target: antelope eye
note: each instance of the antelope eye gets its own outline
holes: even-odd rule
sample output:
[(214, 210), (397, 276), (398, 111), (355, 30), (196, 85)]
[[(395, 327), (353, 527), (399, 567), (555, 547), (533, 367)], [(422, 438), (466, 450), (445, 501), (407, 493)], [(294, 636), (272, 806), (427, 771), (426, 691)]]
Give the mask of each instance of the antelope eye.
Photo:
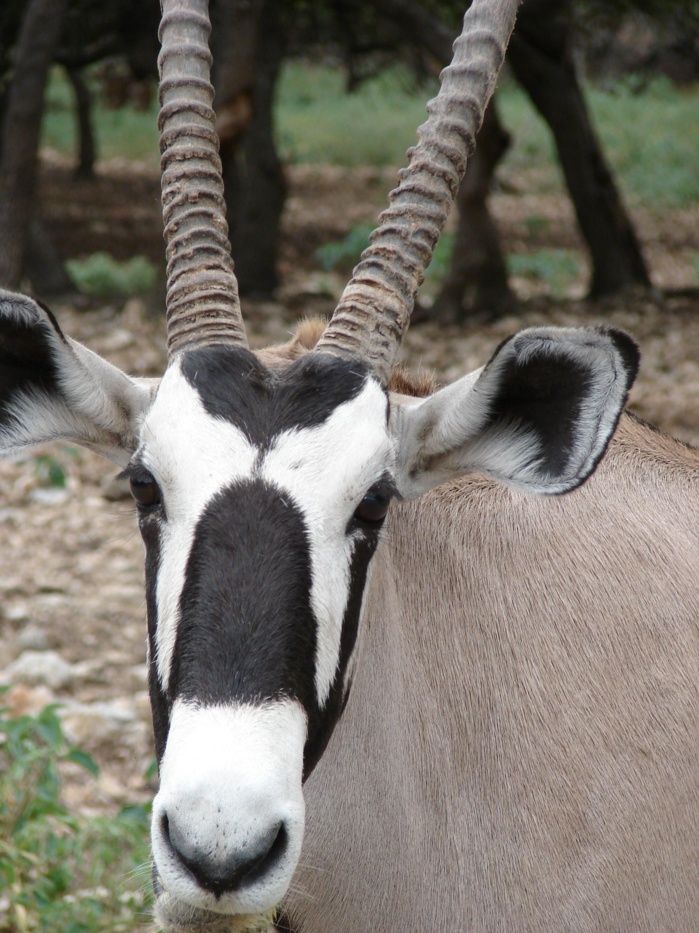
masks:
[(161, 501), (161, 493), (158, 485), (151, 475), (146, 473), (139, 475), (130, 477), (130, 490), (139, 510), (146, 510), (160, 503)]
[(354, 514), (355, 519), (365, 524), (372, 525), (377, 525), (382, 523), (386, 517), (391, 497), (383, 490), (372, 488), (365, 496), (357, 508)]

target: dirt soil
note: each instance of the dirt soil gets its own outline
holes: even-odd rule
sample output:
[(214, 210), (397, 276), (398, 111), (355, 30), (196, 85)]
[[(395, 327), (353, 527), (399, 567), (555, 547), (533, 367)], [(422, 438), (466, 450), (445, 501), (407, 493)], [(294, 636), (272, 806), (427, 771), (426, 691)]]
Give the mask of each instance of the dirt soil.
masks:
[[(142, 549), (131, 504), (114, 484), (115, 469), (88, 452), (55, 447), (39, 452), (53, 458), (67, 474), (66, 489), (52, 487), (43, 475), (50, 464), (33, 456), (0, 465), (0, 677), (15, 682), (9, 698), (16, 711), (35, 710), (54, 698), (63, 703), (67, 733), (93, 754), (103, 769), (99, 781), (71, 771), (65, 797), (86, 812), (111, 811), (129, 801), (149, 799), (153, 792), (144, 775), (153, 756), (146, 682)], [(699, 207), (660, 214), (634, 213), (659, 293), (629, 295), (593, 305), (581, 299), (585, 282), (573, 283), (572, 298), (555, 302), (544, 294), (545, 286), (523, 279), (513, 282), (522, 302), (520, 313), (494, 323), (444, 327), (428, 323), (412, 329), (405, 343), (404, 359), (412, 365), (436, 371), (447, 382), (483, 364), (501, 339), (523, 326), (545, 323), (565, 325), (600, 322), (623, 328), (637, 337), (643, 352), (643, 369), (632, 396), (633, 409), (689, 442), (699, 443), (699, 296), (691, 290), (663, 297), (659, 289), (679, 289), (692, 283), (692, 262), (699, 252)], [(249, 335), (254, 346), (286, 339), (300, 314), (331, 312), (345, 276), (320, 270), (312, 255), (317, 246), (341, 237), (356, 224), (373, 221), (395, 179), (395, 172), (306, 167), (290, 171), (291, 192), (284, 224), (281, 269), (284, 284), (276, 301), (243, 304)], [(120, 163), (101, 164), (95, 181), (77, 183), (68, 164), (52, 158), (45, 163), (40, 186), (44, 216), (64, 255), (75, 257), (106, 249), (121, 260), (140, 253), (162, 264), (159, 179), (142, 167)], [(159, 375), (165, 366), (164, 331), (158, 294), (107, 306), (81, 301), (53, 308), (66, 332), (134, 375)], [(510, 179), (493, 201), (507, 250), (580, 246), (569, 204), (562, 195), (529, 196), (527, 179)], [(531, 215), (547, 218), (545, 229), (533, 235), (526, 224)]]

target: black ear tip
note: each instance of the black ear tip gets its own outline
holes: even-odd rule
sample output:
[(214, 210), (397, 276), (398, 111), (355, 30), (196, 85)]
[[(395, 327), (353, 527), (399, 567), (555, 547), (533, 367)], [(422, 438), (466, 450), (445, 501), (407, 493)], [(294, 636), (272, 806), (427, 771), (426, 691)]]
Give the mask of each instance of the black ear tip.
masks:
[(641, 356), (639, 348), (635, 341), (626, 332), (610, 327), (604, 330), (613, 342), (616, 349), (622, 358), (624, 364), (628, 375), (630, 387), (637, 375), (639, 369)]
[(47, 306), (40, 301), (22, 294), (0, 289), (0, 333), (4, 339), (16, 340), (17, 336), (23, 333), (36, 335), (33, 339), (42, 340), (53, 331), (55, 337), (64, 343), (68, 343), (55, 316)]

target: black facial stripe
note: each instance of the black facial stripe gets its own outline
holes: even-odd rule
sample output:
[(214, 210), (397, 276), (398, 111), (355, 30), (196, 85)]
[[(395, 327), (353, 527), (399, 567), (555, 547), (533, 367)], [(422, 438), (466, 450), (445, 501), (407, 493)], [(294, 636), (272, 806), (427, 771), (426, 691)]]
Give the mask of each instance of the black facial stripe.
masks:
[(580, 409), (590, 390), (590, 371), (570, 357), (549, 357), (538, 352), (531, 360), (516, 363), (504, 373), (497, 395), (493, 400), (486, 428), (495, 426), (499, 423), (508, 423), (520, 426), (539, 437), (546, 457), (542, 467), (553, 475), (565, 472), (574, 448)]
[[(55, 395), (58, 388), (58, 369), (54, 360), (52, 341), (48, 326), (44, 321), (28, 323), (19, 317), (0, 315), (0, 424), (8, 424), (17, 420), (9, 414), (9, 408), (20, 395), (33, 392)], [(57, 335), (63, 337), (55, 324)]]
[(178, 697), (207, 705), (231, 702), (258, 702), (283, 696), (298, 699), (306, 709), (314, 708), (314, 660), (316, 648), (316, 628), (310, 604), (311, 572), (309, 545), (303, 518), (288, 497), (260, 479), (235, 484), (214, 497), (198, 522), (186, 571), (180, 602), (180, 616), (168, 690), (171, 699)]
[(157, 579), (160, 561), (160, 542), (159, 525), (156, 517), (152, 516), (141, 522), (140, 527), (146, 550), (145, 572), (146, 590), (146, 602), (148, 626), (149, 660), (148, 678), (156, 754), (159, 763), (164, 753), (169, 727), (169, 705), (160, 683), (157, 668), (157, 646), (156, 635), (158, 616), (156, 595)]
[(369, 565), (380, 540), (379, 528), (363, 533), (356, 543), (350, 567), (350, 583), (348, 599), (342, 625), (339, 664), (330, 692), (323, 710), (313, 717), (309, 717), (309, 728), (304, 759), (304, 781), (321, 758), (343, 709), (347, 696), (344, 691), (344, 675), (357, 639), (363, 596), (365, 589)]
[(369, 371), (363, 362), (344, 360), (326, 353), (310, 353), (284, 369), (268, 370), (249, 350), (224, 347), (211, 347), (186, 352), (182, 362), (182, 373), (198, 393), (205, 408), (210, 415), (232, 422), (243, 432), (249, 441), (264, 450), (268, 448), (275, 435), (295, 427), (310, 427), (322, 424), (339, 405), (356, 397), (365, 384)]

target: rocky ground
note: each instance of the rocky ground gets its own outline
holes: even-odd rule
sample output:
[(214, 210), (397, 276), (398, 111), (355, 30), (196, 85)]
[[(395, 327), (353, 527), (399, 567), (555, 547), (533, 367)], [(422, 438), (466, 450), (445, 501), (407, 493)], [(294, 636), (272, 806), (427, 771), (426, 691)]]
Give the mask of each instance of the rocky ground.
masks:
[[(154, 792), (146, 777), (152, 753), (146, 679), (142, 549), (131, 505), (113, 484), (115, 469), (88, 452), (54, 446), (0, 466), (0, 681), (14, 685), (5, 699), (16, 711), (34, 711), (48, 702), (60, 701), (67, 735), (92, 753), (102, 768), (98, 781), (77, 771), (67, 774), (66, 799), (86, 812), (109, 811), (126, 802), (147, 800)], [(629, 295), (597, 305), (582, 301), (583, 281), (571, 285), (572, 296), (556, 303), (544, 294), (545, 286), (520, 278), (514, 284), (522, 300), (521, 313), (495, 323), (442, 327), (426, 323), (409, 333), (403, 357), (412, 365), (435, 370), (446, 382), (482, 364), (502, 338), (524, 325), (604, 322), (629, 330), (642, 345), (644, 366), (632, 397), (633, 409), (687, 441), (699, 444), (699, 297), (690, 290), (663, 298), (659, 289), (679, 289), (693, 282), (692, 264), (699, 252), (699, 210), (696, 206), (667, 215), (639, 211), (636, 217), (658, 290), (656, 295)], [(253, 345), (285, 339), (300, 313), (329, 313), (343, 283), (341, 275), (320, 270), (310, 256), (316, 247), (375, 217), (394, 175), (378, 171), (298, 168), (292, 174), (289, 208), (285, 223), (282, 268), (284, 283), (277, 302), (247, 303), (244, 308)], [(161, 253), (157, 179), (141, 168), (114, 164), (101, 166), (97, 180), (79, 186), (71, 180), (68, 167), (54, 160), (46, 166), (41, 182), (46, 218), (67, 255), (106, 248), (122, 259), (137, 251), (159, 261)], [(155, 299), (136, 299), (117, 305), (60, 305), (54, 309), (65, 331), (133, 374), (159, 375), (165, 364), (162, 318), (153, 309)], [(562, 195), (529, 196), (521, 179), (493, 199), (507, 249), (579, 246), (568, 203)], [(48, 473), (56, 464), (66, 473), (66, 487), (52, 485)], [(549, 221), (536, 235), (526, 221), (533, 213)]]

